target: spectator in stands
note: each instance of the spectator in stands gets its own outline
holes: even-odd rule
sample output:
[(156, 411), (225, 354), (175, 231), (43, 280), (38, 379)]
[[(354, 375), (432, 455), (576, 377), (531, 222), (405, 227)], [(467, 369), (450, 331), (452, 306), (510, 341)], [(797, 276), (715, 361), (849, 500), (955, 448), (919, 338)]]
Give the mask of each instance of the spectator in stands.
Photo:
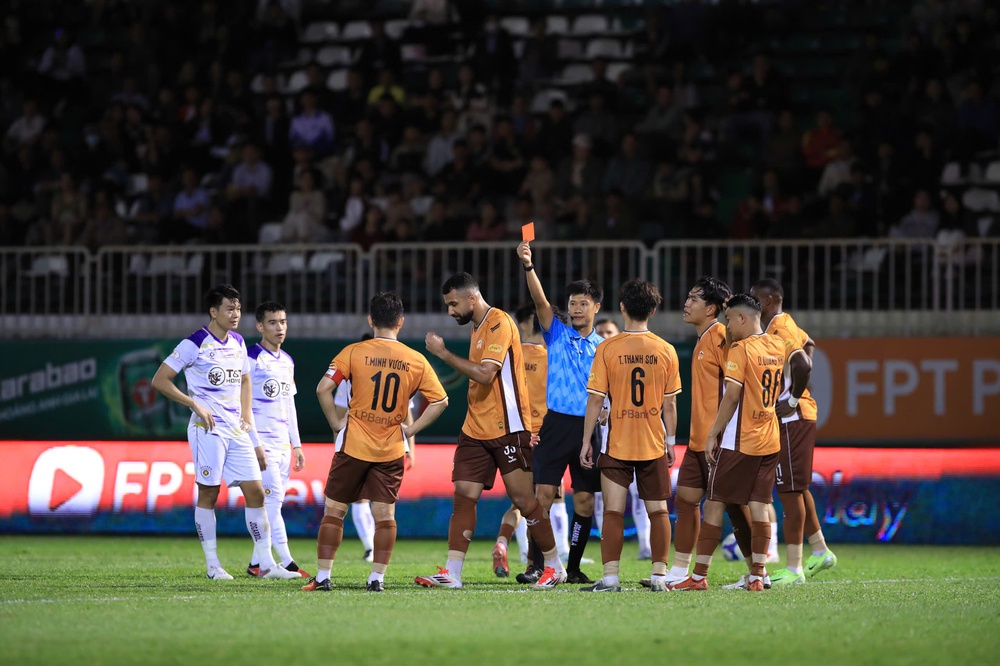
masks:
[(602, 204), (588, 204), (590, 212), (587, 228), (583, 229), (585, 239), (624, 240), (634, 240), (638, 229), (638, 223), (633, 210), (627, 203), (626, 193), (617, 188), (612, 188), (606, 194)]
[(371, 20), (369, 24), (371, 35), (363, 41), (356, 54), (355, 61), (363, 70), (365, 77), (370, 80), (374, 78), (376, 73), (387, 69), (398, 75), (402, 70), (402, 59), (399, 45), (386, 34), (384, 21), (380, 20)]
[(373, 120), (367, 117), (359, 120), (355, 127), (354, 136), (349, 138), (343, 156), (346, 163), (356, 167), (359, 162), (367, 160), (379, 171), (388, 161), (390, 156), (390, 147), (387, 138), (377, 134)]
[(803, 213), (803, 202), (801, 196), (793, 195), (787, 199), (783, 213), (770, 228), (770, 237), (786, 239), (801, 238), (804, 230), (807, 226), (807, 219)]
[(23, 145), (32, 146), (38, 138), (46, 126), (46, 119), (39, 114), (37, 102), (29, 98), (24, 101), (22, 107), (22, 115), (18, 118), (8, 127), (5, 137), (5, 145), (8, 152), (14, 152)]
[(803, 135), (801, 147), (806, 168), (810, 170), (815, 178), (819, 177), (823, 168), (835, 157), (836, 151), (842, 140), (841, 131), (834, 126), (832, 114), (827, 110), (821, 110), (817, 115), (817, 126)]
[(454, 144), (461, 138), (461, 134), (457, 129), (457, 123), (458, 117), (457, 112), (451, 109), (445, 109), (441, 115), (441, 122), (439, 131), (428, 143), (426, 169), (429, 175), (436, 176), (452, 159)]
[(536, 126), (534, 118), (529, 109), (527, 98), (523, 95), (517, 93), (512, 100), (508, 117), (511, 123), (514, 137), (521, 147), (533, 145), (536, 137)]
[[(376, 106), (375, 111), (371, 116), (375, 134), (386, 144), (387, 150), (391, 150), (401, 142), (405, 124), (405, 120), (398, 104), (393, 96), (387, 93), (382, 95)], [(388, 163), (388, 155), (384, 161)]]
[(367, 99), (369, 106), (375, 106), (388, 94), (397, 104), (402, 105), (406, 103), (406, 91), (396, 81), (395, 73), (392, 68), (385, 67), (380, 70), (378, 83), (370, 91)]
[(843, 139), (834, 151), (833, 157), (824, 168), (817, 189), (819, 196), (825, 197), (850, 181), (851, 166), (855, 158), (852, 143)]
[[(520, 238), (522, 226), (537, 221), (534, 202), (531, 197), (523, 194), (517, 197), (509, 208), (510, 212), (507, 217), (507, 238), (515, 239)], [(544, 224), (540, 224), (535, 226), (536, 240), (543, 240), (541, 234), (549, 230), (550, 225)]]
[(914, 196), (912, 210), (900, 220), (898, 224), (890, 228), (889, 236), (895, 238), (924, 239), (931, 239), (936, 236), (940, 223), (940, 217), (932, 202), (930, 194), (925, 190), (918, 190)]
[(135, 242), (142, 244), (152, 244), (165, 241), (169, 233), (169, 221), (171, 217), (173, 208), (173, 198), (166, 189), (161, 174), (152, 172), (147, 175), (146, 190), (140, 194), (131, 205), (128, 216), (131, 223), (130, 235)]
[(107, 192), (101, 191), (96, 196), (92, 214), (85, 224), (80, 239), (80, 243), (88, 248), (91, 252), (95, 252), (103, 246), (124, 244), (127, 240), (126, 226), (122, 220), (116, 215)]
[(445, 193), (455, 213), (463, 216), (472, 214), (472, 202), (476, 200), (480, 194), (482, 173), (471, 162), (468, 144), (463, 140), (457, 140), (453, 148), (453, 159), (437, 174), (445, 187)]
[(347, 132), (351, 131), (358, 121), (367, 115), (369, 110), (368, 99), (369, 91), (365, 83), (364, 76), (357, 67), (348, 68), (346, 88), (335, 97), (334, 110), (335, 125)]
[(564, 227), (568, 224), (582, 226), (587, 224), (587, 203), (599, 195), (603, 183), (604, 165), (592, 154), (592, 146), (590, 137), (584, 134), (578, 134), (573, 140), (572, 156), (561, 162), (556, 178), (555, 192), (559, 213), (559, 222)]
[(562, 100), (557, 98), (551, 100), (547, 113), (543, 119), (538, 134), (537, 151), (544, 156), (550, 165), (557, 165), (570, 151), (570, 145), (574, 136), (573, 124), (567, 113), (566, 107)]
[(354, 228), (350, 237), (350, 241), (361, 246), (362, 250), (366, 252), (376, 243), (386, 242), (385, 227), (385, 220), (383, 210), (375, 205), (371, 205), (365, 210), (363, 223)]
[(502, 103), (508, 102), (512, 93), (518, 67), (510, 34), (500, 25), (499, 18), (494, 12), (487, 16), (482, 29), (471, 48), (471, 58), (479, 79), (491, 89), (496, 91), (498, 100)]
[(558, 51), (558, 40), (547, 34), (547, 24), (545, 16), (541, 16), (533, 19), (531, 23), (530, 34), (524, 42), (524, 46), (518, 72), (518, 81), (521, 86), (531, 89), (541, 83), (553, 78), (557, 72), (559, 64)]
[(402, 141), (391, 153), (389, 161), (390, 169), (396, 174), (411, 173), (417, 173), (421, 171), (426, 159), (426, 144), (418, 126), (414, 124), (407, 124), (403, 131)]
[(828, 200), (826, 216), (817, 223), (806, 227), (803, 234), (805, 237), (822, 239), (827, 238), (853, 238), (856, 234), (856, 221), (848, 210), (846, 201), (840, 193), (833, 193)]
[(82, 49), (76, 44), (71, 42), (67, 33), (64, 29), (60, 28), (55, 31), (52, 43), (46, 48), (38, 65), (38, 72), (47, 79), (52, 91), (52, 101), (58, 101), (69, 95), (74, 95), (82, 91), (83, 78), (86, 74), (86, 60)]
[(771, 220), (764, 209), (761, 200), (760, 192), (753, 192), (738, 206), (730, 231), (730, 236), (736, 239), (763, 238), (768, 237), (771, 229)]
[(591, 80), (584, 83), (580, 90), (579, 99), (582, 104), (587, 103), (595, 94), (603, 97), (605, 107), (611, 112), (615, 111), (618, 107), (619, 85), (607, 78), (607, 60), (601, 56), (591, 60)]
[(356, 176), (351, 178), (349, 188), (349, 193), (339, 225), (342, 240), (346, 242), (360, 226), (364, 218), (365, 212), (369, 206), (368, 199), (365, 192), (363, 178)]
[(489, 128), (492, 123), (492, 107), (486, 86), (477, 79), (474, 67), (469, 63), (464, 63), (459, 67), (458, 76), (458, 86), (450, 95), (451, 105), (459, 115), (459, 127), (466, 129), (478, 123)]
[(896, 143), (900, 133), (900, 125), (899, 110), (891, 108), (885, 101), (882, 91), (878, 89), (865, 90), (863, 103), (860, 113), (862, 121), (862, 128), (859, 132), (859, 137), (861, 154), (870, 159), (874, 150), (881, 141), (889, 141)]
[(974, 215), (964, 207), (958, 196), (952, 192), (944, 192), (940, 217), (939, 233), (947, 232), (951, 239), (970, 237), (977, 237), (981, 235)]
[(796, 127), (794, 114), (786, 108), (777, 116), (777, 131), (771, 135), (764, 149), (763, 160), (765, 166), (776, 171), (783, 177), (793, 181), (795, 173), (799, 168), (802, 160), (801, 143), (801, 134)]
[(501, 219), (495, 203), (490, 200), (484, 200), (479, 207), (479, 216), (469, 227), (466, 234), (466, 240), (472, 242), (476, 241), (499, 242), (507, 239), (507, 226), (505, 221)]
[(921, 97), (913, 104), (912, 121), (915, 126), (928, 128), (939, 143), (951, 135), (955, 125), (955, 106), (948, 96), (940, 79), (932, 78), (926, 81)]
[(534, 207), (539, 208), (553, 195), (555, 184), (555, 176), (548, 162), (544, 156), (539, 154), (532, 157), (529, 171), (521, 184), (519, 191), (520, 195), (529, 197), (532, 201)]
[(651, 177), (651, 168), (649, 162), (639, 155), (639, 146), (636, 134), (632, 132), (626, 132), (623, 136), (620, 143), (620, 152), (611, 159), (605, 172), (603, 189), (606, 193), (616, 190), (621, 192), (630, 199), (642, 196), (647, 190)]
[(169, 236), (171, 241), (178, 242), (184, 242), (207, 237), (209, 230), (209, 214), (211, 203), (208, 193), (200, 186), (198, 173), (192, 168), (188, 167), (184, 169), (181, 180), (182, 188), (174, 198), (173, 212), (176, 222)]
[(676, 98), (681, 103), (682, 107), (689, 110), (700, 106), (700, 97), (695, 85), (688, 80), (687, 75), (687, 69), (683, 61), (677, 60), (673, 65), (670, 76), (670, 83)]
[(509, 195), (517, 190), (525, 176), (527, 163), (523, 152), (514, 135), (513, 126), (509, 118), (500, 117), (496, 124), (492, 146), (490, 152), (489, 166), (492, 174), (488, 182), (492, 183), (492, 195)]
[(266, 221), (269, 210), (270, 198), (273, 179), (273, 172), (269, 165), (262, 161), (260, 148), (251, 142), (242, 147), (241, 162), (234, 168), (231, 179), (226, 189), (226, 196), (230, 207), (228, 219), (239, 219), (239, 228), (235, 229), (229, 240), (235, 242), (255, 242), (259, 226)]
[(452, 241), (461, 237), (463, 232), (453, 219), (448, 216), (448, 207), (444, 200), (438, 198), (433, 200), (425, 218), (419, 235), (422, 240), (429, 242), (437, 242)]
[[(666, 84), (661, 84), (656, 87), (655, 101), (643, 120), (636, 126), (635, 131), (641, 135), (648, 135), (656, 147), (664, 147), (668, 141), (678, 141), (683, 131), (684, 108), (675, 96), (671, 87)], [(643, 136), (644, 141), (648, 138)]]
[(844, 197), (849, 214), (853, 216), (857, 223), (857, 232), (860, 236), (869, 237), (876, 237), (880, 235), (877, 214), (877, 197), (870, 176), (859, 162), (855, 161), (851, 164), (849, 181), (838, 188), (838, 193)]
[(959, 134), (960, 149), (962, 157), (969, 158), (984, 147), (995, 149), (1000, 128), (1000, 116), (997, 105), (993, 101), (986, 98), (983, 93), (983, 88), (979, 81), (974, 80), (966, 84), (963, 101), (958, 105), (956, 120), (956, 127)]
[(491, 146), (487, 140), (486, 128), (482, 125), (477, 124), (468, 129), (465, 139), (469, 152), (469, 158), (470, 162), (475, 169), (481, 172), (488, 171), (491, 158)]
[(75, 243), (87, 218), (89, 208), (86, 196), (78, 188), (76, 179), (70, 172), (64, 172), (61, 177), (59, 190), (53, 197), (49, 222), (45, 230), (45, 245), (71, 245)]
[(785, 106), (787, 99), (787, 82), (783, 74), (772, 66), (770, 59), (765, 54), (757, 54), (754, 58), (749, 80), (745, 83), (751, 99), (752, 106), (759, 114), (761, 124), (769, 132), (774, 123), (774, 116)]
[(300, 98), (302, 108), (301, 112), (294, 117), (290, 125), (289, 137), (292, 147), (304, 146), (308, 148), (315, 159), (322, 159), (333, 153), (335, 136), (333, 121), (329, 114), (317, 107), (316, 95), (309, 93), (304, 93)]
[(880, 144), (877, 150), (877, 159), (873, 173), (873, 183), (875, 190), (877, 214), (884, 225), (885, 220), (896, 219), (901, 213), (901, 209), (905, 204), (903, 189), (905, 181), (905, 167), (900, 164), (894, 148), (891, 143), (885, 141)]
[(595, 92), (588, 99), (587, 109), (578, 116), (573, 126), (576, 135), (586, 135), (592, 143), (594, 153), (603, 159), (609, 155), (616, 144), (618, 131), (615, 116), (607, 109), (607, 101), (603, 93)]
[(268, 0), (264, 10), (260, 14), (258, 18), (254, 43), (258, 45), (258, 50), (254, 59), (255, 69), (260, 70), (275, 70), (281, 62), (293, 58), (295, 53), (297, 37), (297, 30), (294, 21), (284, 8), (284, 3), (273, 0)]
[(913, 153), (908, 165), (910, 173), (911, 184), (914, 188), (932, 191), (939, 185), (944, 163), (942, 152), (937, 146), (931, 133), (925, 129), (921, 128), (916, 133), (913, 140)]

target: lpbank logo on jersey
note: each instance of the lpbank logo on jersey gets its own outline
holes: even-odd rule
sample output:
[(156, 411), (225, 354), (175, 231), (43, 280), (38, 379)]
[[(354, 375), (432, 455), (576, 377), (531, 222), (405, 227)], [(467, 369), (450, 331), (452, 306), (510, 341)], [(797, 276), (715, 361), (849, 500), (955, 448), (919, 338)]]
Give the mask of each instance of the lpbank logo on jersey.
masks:
[(104, 483), (105, 467), (103, 458), (99, 452), (91, 448), (79, 446), (62, 446), (44, 451), (37, 459), (32, 469), (28, 490), (28, 502), (29, 514), (35, 516), (78, 515), (93, 516), (99, 504)]

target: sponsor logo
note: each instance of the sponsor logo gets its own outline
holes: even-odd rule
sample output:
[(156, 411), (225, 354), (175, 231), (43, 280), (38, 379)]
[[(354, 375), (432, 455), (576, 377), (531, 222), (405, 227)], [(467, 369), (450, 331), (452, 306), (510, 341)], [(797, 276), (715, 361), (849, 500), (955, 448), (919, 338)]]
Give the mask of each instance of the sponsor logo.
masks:
[(224, 384), (240, 384), (242, 377), (242, 370), (227, 369), (217, 366), (213, 366), (207, 373), (208, 382), (213, 386), (220, 386)]
[(699, 351), (697, 359), (700, 361), (703, 358), (704, 354), (704, 350), (700, 350), (702, 351)]
[(491, 344), (487, 347), (487, 351), (491, 352), (492, 353), (498, 353), (502, 351), (502, 347), (498, 344)]
[(269, 398), (275, 398), (280, 392), (281, 388), (279, 382), (273, 379), (268, 379), (263, 385), (262, 390), (265, 396)]
[(476, 345), (477, 349), (481, 349), (482, 347), (483, 342), (482, 340), (478, 340)]
[(0, 402), (5, 402), (72, 386), (96, 379), (97, 363), (95, 358), (87, 358), (60, 365), (46, 363), (45, 367), (20, 375), (0, 379)]
[(726, 365), (726, 369), (734, 371), (739, 369), (739, 365), (732, 361), (727, 361)]
[(30, 515), (94, 515), (100, 501), (104, 482), (105, 467), (103, 458), (99, 452), (89, 447), (65, 446), (45, 450), (38, 458), (33, 466), (29, 482), (28, 497), (28, 507)]

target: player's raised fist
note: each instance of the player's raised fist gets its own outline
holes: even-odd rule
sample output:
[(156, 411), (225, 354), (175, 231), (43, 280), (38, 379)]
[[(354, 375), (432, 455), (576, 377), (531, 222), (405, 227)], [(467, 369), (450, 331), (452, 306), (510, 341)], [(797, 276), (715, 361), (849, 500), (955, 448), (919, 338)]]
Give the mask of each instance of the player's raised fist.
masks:
[(522, 241), (518, 246), (517, 253), (523, 264), (528, 267), (532, 262), (532, 252), (528, 241)]
[(440, 336), (433, 332), (428, 332), (425, 338), (426, 349), (437, 356), (445, 351), (445, 345), (443, 340)]

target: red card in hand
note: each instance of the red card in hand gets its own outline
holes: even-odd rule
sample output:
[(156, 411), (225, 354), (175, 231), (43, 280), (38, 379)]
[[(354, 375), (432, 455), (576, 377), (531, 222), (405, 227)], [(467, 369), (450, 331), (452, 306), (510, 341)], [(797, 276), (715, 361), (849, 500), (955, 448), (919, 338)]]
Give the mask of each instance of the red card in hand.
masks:
[(534, 223), (529, 223), (522, 226), (522, 240), (527, 242), (534, 241), (535, 239)]

